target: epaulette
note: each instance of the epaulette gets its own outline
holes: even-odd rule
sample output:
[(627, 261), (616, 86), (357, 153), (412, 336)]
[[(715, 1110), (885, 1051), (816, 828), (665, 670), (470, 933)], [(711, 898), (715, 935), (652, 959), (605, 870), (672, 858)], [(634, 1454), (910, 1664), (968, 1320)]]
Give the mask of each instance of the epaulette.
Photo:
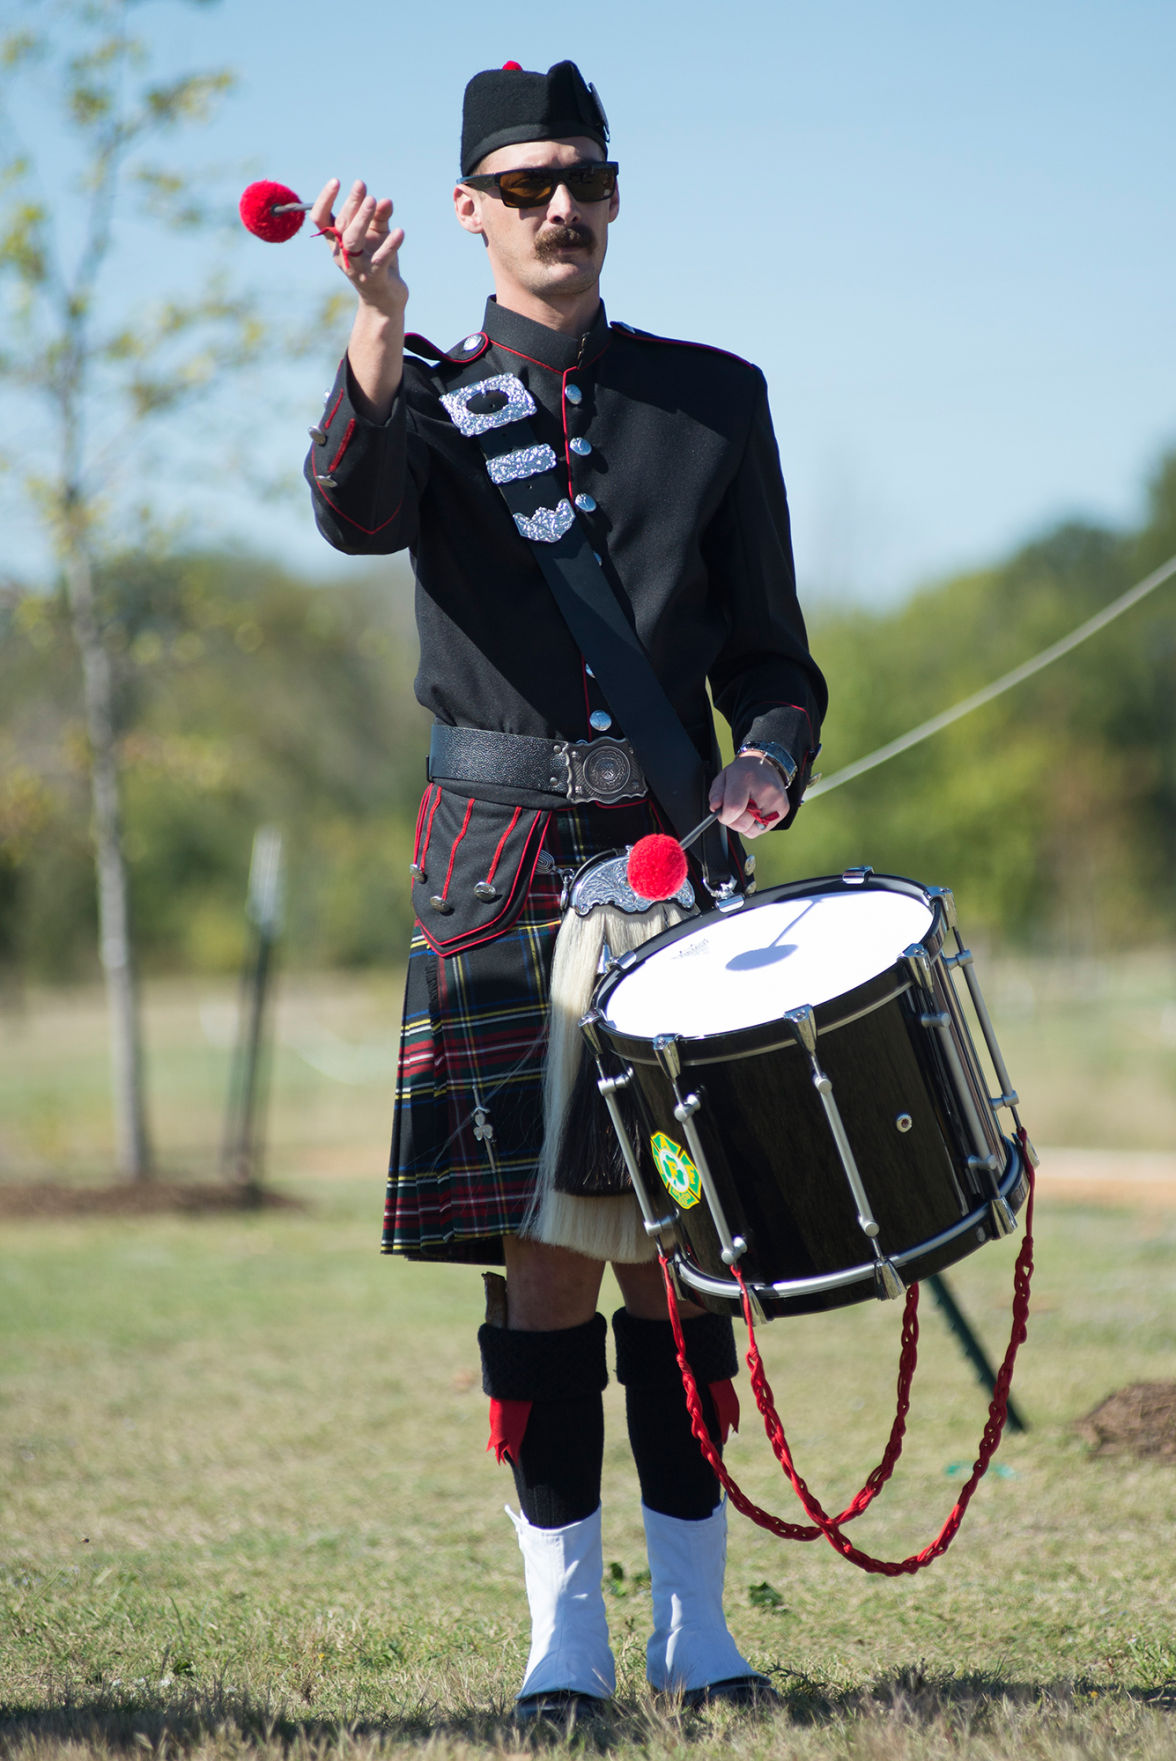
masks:
[(405, 336), (404, 346), (407, 351), (435, 365), (443, 361), (461, 365), (477, 360), (490, 346), (490, 339), (483, 331), (469, 333), (449, 350), (441, 350), (428, 339), (417, 333), (410, 333)]
[(758, 371), (751, 362), (729, 350), (711, 344), (690, 340), (669, 337), (646, 331), (620, 321), (610, 320), (609, 325), (610, 330), (617, 331), (638, 341), (682, 347), (716, 355), (734, 361)]

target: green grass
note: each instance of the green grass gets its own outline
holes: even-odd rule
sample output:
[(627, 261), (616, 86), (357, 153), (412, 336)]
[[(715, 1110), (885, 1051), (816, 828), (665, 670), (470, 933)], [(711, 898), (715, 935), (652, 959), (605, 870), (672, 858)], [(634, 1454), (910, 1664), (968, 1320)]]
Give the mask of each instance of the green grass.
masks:
[[(521, 1569), (504, 1514), (510, 1479), (484, 1452), (486, 1422), (474, 1336), (481, 1309), (477, 1273), (383, 1262), (374, 1253), (379, 1181), (304, 1184), (305, 1210), (209, 1218), (9, 1224), (0, 1277), (3, 1512), (0, 1516), (0, 1742), (11, 1755), (343, 1753), (427, 1747), (441, 1755), (515, 1745), (507, 1715), (526, 1651)], [(1043, 1207), (1035, 1311), (1015, 1390), (1032, 1428), (1006, 1440), (950, 1554), (913, 1580), (860, 1575), (823, 1544), (788, 1546), (733, 1517), (728, 1602), (736, 1636), (784, 1692), (784, 1709), (767, 1720), (668, 1716), (650, 1704), (642, 1683), (647, 1611), (635, 1484), (616, 1386), (609, 1387), (605, 1499), (611, 1618), (621, 1679), (619, 1712), (583, 1742), (658, 1757), (718, 1743), (750, 1755), (1171, 1755), (1176, 1734), (1176, 1598), (1172, 1570), (1176, 1477), (1170, 1464), (1090, 1455), (1071, 1424), (1114, 1387), (1172, 1376), (1176, 1217)], [(846, 1499), (878, 1457), (892, 1412), (898, 1316), (890, 1304), (769, 1325), (764, 1352), (800, 1470), (826, 1502)], [(862, 1546), (900, 1556), (929, 1541), (947, 1512), (975, 1453), (985, 1400), (928, 1299), (907, 1456), (859, 1531)], [(1012, 1242), (978, 1253), (950, 1275), (953, 1287), (994, 1351), (1006, 1329)], [(728, 1459), (751, 1495), (792, 1518), (800, 1515), (744, 1395), (744, 1428)]]

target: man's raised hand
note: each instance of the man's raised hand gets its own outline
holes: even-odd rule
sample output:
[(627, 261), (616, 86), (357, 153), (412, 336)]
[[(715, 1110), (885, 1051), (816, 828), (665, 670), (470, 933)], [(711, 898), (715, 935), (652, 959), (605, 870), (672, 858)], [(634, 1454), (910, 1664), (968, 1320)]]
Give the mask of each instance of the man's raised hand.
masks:
[(393, 205), (392, 199), (370, 197), (365, 183), (358, 179), (352, 186), (336, 218), (333, 207), (341, 188), (338, 178), (328, 182), (312, 206), (311, 217), (318, 230), (330, 240), (333, 258), (352, 284), (362, 304), (388, 317), (401, 318), (409, 292), (400, 273), (398, 254), (404, 239), (403, 229), (390, 227)]
[(348, 348), (350, 387), (355, 407), (360, 414), (375, 423), (386, 420), (403, 376), (404, 312), (409, 292), (400, 273), (398, 254), (404, 238), (403, 228), (391, 229), (392, 199), (369, 197), (364, 181), (356, 180), (336, 217), (332, 208), (341, 188), (338, 179), (329, 180), (310, 210), (318, 230), (331, 241), (332, 256), (357, 293), (359, 302)]

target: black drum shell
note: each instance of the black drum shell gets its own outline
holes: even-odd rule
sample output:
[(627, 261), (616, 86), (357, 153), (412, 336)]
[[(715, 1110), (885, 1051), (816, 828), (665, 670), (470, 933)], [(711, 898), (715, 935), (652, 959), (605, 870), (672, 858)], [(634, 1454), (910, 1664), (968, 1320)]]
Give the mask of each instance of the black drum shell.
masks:
[[(657, 1204), (674, 1212), (679, 1249), (675, 1257), (690, 1298), (724, 1312), (738, 1308), (738, 1297), (706, 1199), (686, 1207), (665, 1192), (648, 1145), (655, 1130), (687, 1148), (683, 1125), (674, 1113), (679, 1097), (699, 1096), (693, 1120), (729, 1228), (748, 1243), (740, 1268), (767, 1315), (817, 1312), (875, 1296), (874, 1249), (858, 1223), (856, 1205), (813, 1078), (810, 1060), (783, 1019), (705, 1037), (675, 1036), (680, 1075), (673, 1083), (653, 1041), (620, 1033), (607, 1020), (609, 996), (633, 964), (698, 927), (695, 919), (656, 938), (598, 986), (592, 1020), (610, 1070), (627, 1069), (637, 1155)], [(964, 1258), (996, 1233), (989, 1215), (994, 1177), (975, 1165), (976, 1144), (939, 1031), (923, 1023), (927, 1014), (948, 1014), (956, 1051), (1011, 1208), (1025, 1197), (1018, 1150), (997, 1129), (970, 1036), (940, 958), (945, 930), (940, 902), (916, 883), (887, 876), (869, 882), (918, 895), (932, 908), (932, 926), (920, 945), (929, 956), (934, 993), (929, 995), (904, 959), (814, 1010), (818, 1061), (829, 1078), (879, 1230), (878, 1245), (908, 1283)], [(835, 877), (768, 889), (740, 908), (851, 887)], [(721, 1282), (731, 1295), (701, 1288), (693, 1274)]]

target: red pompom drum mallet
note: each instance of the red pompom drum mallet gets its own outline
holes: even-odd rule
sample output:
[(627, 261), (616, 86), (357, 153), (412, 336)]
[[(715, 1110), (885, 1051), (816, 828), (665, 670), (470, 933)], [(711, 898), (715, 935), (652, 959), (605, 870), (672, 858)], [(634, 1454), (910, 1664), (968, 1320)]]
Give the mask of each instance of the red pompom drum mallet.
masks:
[[(259, 181), (248, 186), (240, 198), (239, 211), (242, 222), (250, 232), (268, 242), (285, 242), (298, 232), (313, 204), (302, 202), (294, 191), (287, 186), (273, 181)], [(328, 236), (338, 245), (345, 269), (350, 270), (351, 260), (338, 228), (332, 223), (323, 227), (315, 236)]]
[[(687, 876), (686, 850), (717, 820), (718, 814), (711, 812), (681, 842), (667, 833), (652, 833), (640, 839), (631, 847), (626, 867), (626, 874), (630, 887), (640, 898), (659, 903), (673, 898), (681, 888)], [(753, 802), (748, 801), (747, 810), (759, 823), (766, 825), (780, 816), (774, 812), (764, 816)]]
[(284, 242), (293, 237), (301, 227), (312, 204), (302, 202), (296, 193), (286, 185), (272, 181), (259, 181), (248, 186), (240, 198), (239, 207), (240, 218), (249, 231), (268, 242)]
[(631, 848), (626, 867), (626, 875), (630, 886), (639, 897), (654, 902), (667, 901), (677, 894), (687, 877), (686, 850), (716, 821), (718, 814), (711, 812), (681, 841), (668, 834), (654, 833), (640, 838)]
[[(628, 883), (639, 898), (653, 902), (669, 900), (679, 892), (687, 876), (687, 863), (684, 844), (669, 834), (653, 833), (639, 839), (630, 851), (626, 867)], [(714, 819), (713, 814), (698, 831)]]

